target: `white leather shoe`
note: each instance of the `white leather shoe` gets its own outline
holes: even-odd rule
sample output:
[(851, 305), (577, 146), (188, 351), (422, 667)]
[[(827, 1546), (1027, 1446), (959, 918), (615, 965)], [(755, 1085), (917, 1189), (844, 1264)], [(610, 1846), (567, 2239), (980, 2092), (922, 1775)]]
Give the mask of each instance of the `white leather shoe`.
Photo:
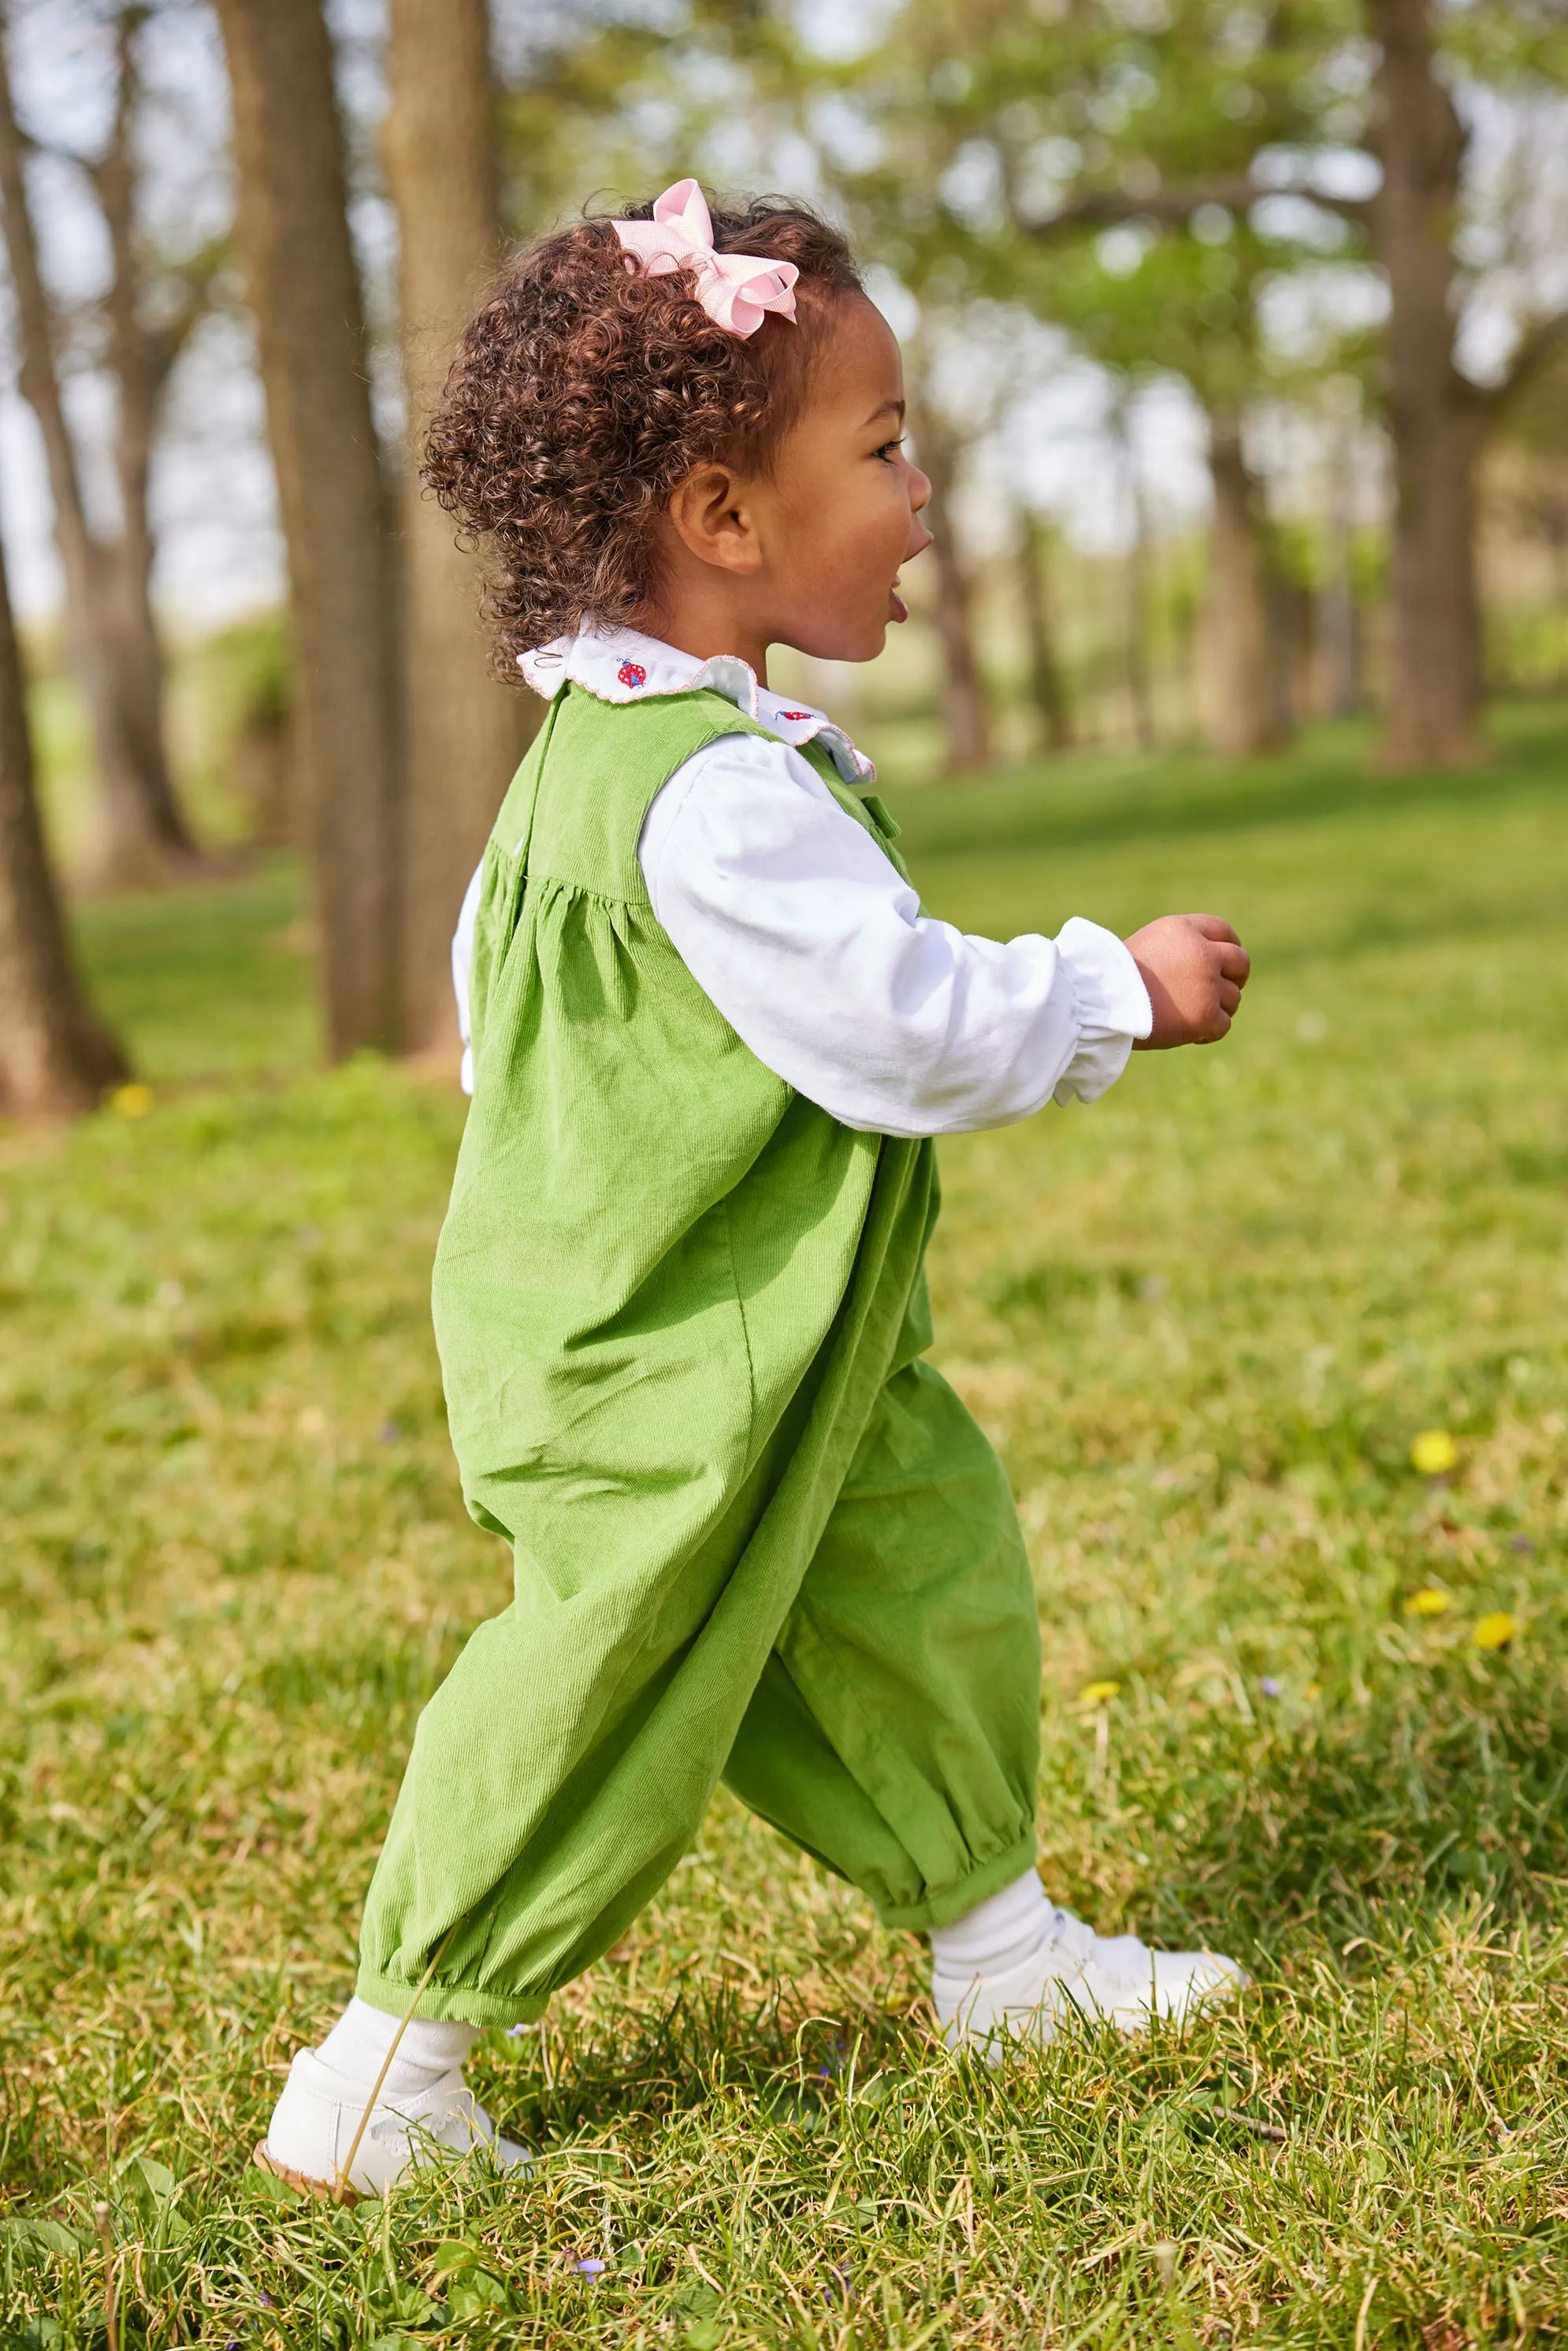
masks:
[(255, 2160), (262, 2168), (316, 2198), (346, 2203), (382, 2195), (409, 2167), (444, 2152), (460, 2156), (482, 2147), (497, 2166), (522, 2169), (533, 2160), (522, 2147), (500, 2137), (455, 2065), (414, 2093), (383, 2090), (360, 2132), (372, 2085), (349, 2079), (324, 2063), (315, 2049), (298, 2051)]
[(1129, 2034), (1145, 2028), (1155, 2015), (1179, 2020), (1208, 2001), (1244, 1991), (1249, 1980), (1235, 1961), (1213, 1952), (1157, 1952), (1132, 1935), (1103, 1939), (1074, 1916), (1057, 1908), (1052, 1935), (1006, 1971), (956, 1978), (934, 1970), (932, 1991), (944, 2038), (952, 2048), (968, 2044), (998, 2056), (1009, 2037), (1047, 2046), (1062, 2022), (1075, 2011), (1090, 2022), (1108, 2022)]

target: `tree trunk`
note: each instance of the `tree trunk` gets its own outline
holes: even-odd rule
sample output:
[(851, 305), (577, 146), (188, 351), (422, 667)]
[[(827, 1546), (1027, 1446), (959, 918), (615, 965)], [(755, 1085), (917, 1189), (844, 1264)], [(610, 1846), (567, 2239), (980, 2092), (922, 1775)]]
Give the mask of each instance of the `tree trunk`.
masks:
[(1257, 482), (1246, 462), (1238, 416), (1220, 412), (1210, 417), (1209, 455), (1213, 496), (1207, 596), (1208, 737), (1212, 747), (1225, 758), (1248, 758), (1281, 746), (1290, 730), (1272, 585)]
[(1127, 402), (1118, 399), (1112, 411), (1111, 430), (1117, 450), (1133, 522), (1133, 537), (1121, 568), (1121, 623), (1119, 634), (1134, 743), (1142, 750), (1153, 747), (1155, 734), (1148, 648), (1152, 552), (1147, 503), (1133, 443)]
[(1338, 418), (1330, 455), (1324, 575), (1319, 599), (1318, 628), (1321, 651), (1321, 708), (1334, 718), (1354, 716), (1364, 702), (1362, 625), (1354, 578), (1355, 470), (1354, 422), (1349, 415)]
[(105, 551), (105, 624), (125, 735), (152, 827), (160, 841), (188, 858), (195, 851), (172, 789), (163, 722), (164, 663), (151, 598), (154, 548), (149, 516), (149, 487), (153, 439), (162, 396), (175, 359), (204, 302), (205, 292), (188, 293), (182, 316), (154, 328), (144, 316), (144, 270), (137, 242), (135, 124), (139, 95), (134, 47), (145, 12), (135, 5), (121, 8), (117, 26), (117, 104), (108, 150), (92, 175), (111, 244), (112, 273), (106, 301), (110, 369), (115, 381), (117, 411), (114, 458), (120, 509), (119, 543)]
[(101, 544), (89, 525), (73, 444), (61, 397), (50, 306), (41, 274), (23, 171), (23, 149), (10, 91), (4, 41), (0, 38), (0, 204), (15, 299), (22, 392), (37, 419), (45, 446), (66, 595), (72, 661), (89, 708), (100, 778), (101, 820), (99, 859), (105, 879), (120, 884), (156, 882), (193, 855), (193, 843), (173, 796), (162, 745), (155, 635), (151, 673), (127, 622), (120, 551)]
[(1369, 208), (1374, 247), (1387, 277), (1391, 304), (1386, 336), (1386, 395), (1395, 459), (1396, 516), (1392, 573), (1394, 680), (1381, 756), (1390, 768), (1462, 765), (1481, 757), (1482, 656), (1476, 563), (1475, 468), (1481, 434), (1479, 404), (1454, 365), (1454, 263), (1451, 241), (1466, 136), (1452, 99), (1435, 71), (1428, 0), (1367, 0), (1368, 26), (1380, 47), (1371, 144), (1382, 167), (1382, 183)]
[(388, 107), (382, 154), (399, 222), (402, 352), (409, 448), (402, 507), (402, 662), (405, 726), (400, 899), (402, 1040), (413, 1051), (455, 1047), (457, 1033), (451, 980), (450, 943), (464, 892), (532, 726), (531, 695), (494, 677), (479, 618), (476, 566), (457, 547), (453, 527), (419, 478), (419, 452), (460, 333), (502, 249), (487, 0), (391, 0)]
[(1043, 528), (1038, 517), (1025, 509), (1019, 511), (1016, 566), (1029, 659), (1030, 694), (1039, 722), (1043, 748), (1061, 753), (1073, 747), (1073, 725), (1057, 651), (1042, 537)]
[(0, 551), (0, 1113), (11, 1116), (62, 1115), (90, 1108), (104, 1089), (130, 1074), (123, 1049), (92, 1011), (80, 984), (42, 834), (23, 670), (3, 560)]
[(217, 0), (231, 84), (239, 183), (237, 226), (254, 312), (287, 558), (299, 769), (312, 852), (327, 1039), (333, 1056), (396, 1043), (395, 912), (398, 733), (396, 716), (393, 556), (366, 373), (361, 297), (347, 222), (345, 171), (329, 37), (319, 0)]
[(931, 496), (924, 517), (936, 537), (932, 552), (936, 576), (934, 618), (943, 654), (946, 773), (958, 774), (984, 769), (990, 762), (988, 702), (975, 648), (971, 585), (956, 533), (953, 499), (959, 454), (955, 436), (922, 405), (915, 425), (918, 463), (931, 482)]

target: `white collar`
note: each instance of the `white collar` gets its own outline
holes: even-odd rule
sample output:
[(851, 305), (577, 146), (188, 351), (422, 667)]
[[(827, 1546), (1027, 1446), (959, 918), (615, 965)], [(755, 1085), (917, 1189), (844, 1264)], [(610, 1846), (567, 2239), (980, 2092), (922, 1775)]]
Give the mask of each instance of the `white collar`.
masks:
[(794, 747), (819, 741), (844, 781), (862, 789), (874, 780), (874, 766), (823, 713), (800, 701), (791, 702), (760, 685), (749, 664), (737, 655), (718, 655), (704, 661), (624, 626), (601, 628), (590, 622), (574, 636), (564, 636), (517, 657), (527, 684), (550, 700), (569, 683), (576, 684), (604, 702), (621, 704), (704, 690), (717, 693), (769, 732)]

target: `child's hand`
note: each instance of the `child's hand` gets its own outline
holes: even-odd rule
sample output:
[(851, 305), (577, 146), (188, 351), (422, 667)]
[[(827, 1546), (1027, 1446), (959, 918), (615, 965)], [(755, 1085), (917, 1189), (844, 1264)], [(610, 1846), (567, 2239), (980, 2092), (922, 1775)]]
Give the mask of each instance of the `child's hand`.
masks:
[(1144, 926), (1125, 940), (1146, 987), (1155, 1017), (1151, 1034), (1135, 1044), (1150, 1050), (1215, 1041), (1227, 1035), (1249, 972), (1249, 959), (1230, 925), (1211, 914), (1166, 915)]

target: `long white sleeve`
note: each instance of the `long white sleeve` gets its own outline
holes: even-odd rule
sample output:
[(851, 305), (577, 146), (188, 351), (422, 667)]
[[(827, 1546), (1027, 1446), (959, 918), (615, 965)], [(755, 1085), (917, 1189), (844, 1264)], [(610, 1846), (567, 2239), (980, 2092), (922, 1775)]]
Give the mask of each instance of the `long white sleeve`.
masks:
[(1095, 1100), (1123, 1071), (1134, 1038), (1148, 1034), (1152, 1012), (1136, 965), (1114, 935), (1077, 917), (1053, 940), (1030, 935), (1000, 944), (928, 918), (870, 834), (840, 807), (812, 768), (785, 743), (740, 735), (707, 745), (680, 768), (652, 802), (639, 841), (639, 860), (656, 914), (693, 976), (754, 1053), (779, 1077), (848, 1126), (906, 1137), (963, 1132), (1021, 1121), (1050, 1101)]
[(471, 877), (465, 894), (452, 944), (452, 971), (462, 1050), (460, 1081), (463, 1092), (471, 1096), (474, 1090), (474, 1062), (472, 1040), (471, 983), (474, 944), (483, 870), (483, 860)]

